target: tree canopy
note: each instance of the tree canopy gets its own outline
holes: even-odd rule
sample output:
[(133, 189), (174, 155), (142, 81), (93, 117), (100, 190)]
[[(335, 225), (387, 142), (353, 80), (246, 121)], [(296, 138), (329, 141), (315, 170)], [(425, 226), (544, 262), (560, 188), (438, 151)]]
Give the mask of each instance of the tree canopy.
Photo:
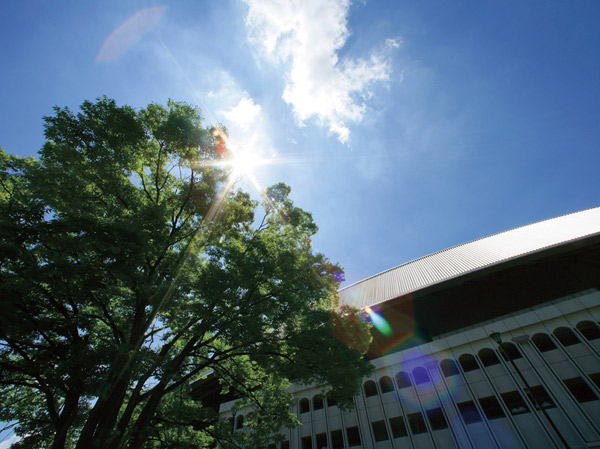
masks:
[[(216, 148), (222, 144), (203, 123), (199, 109), (183, 103), (151, 104), (140, 111), (103, 97), (94, 102), (84, 101), (78, 113), (56, 106), (53, 116), (44, 118), (46, 141), (37, 159), (16, 157), (0, 151), (0, 420), (16, 423), (15, 431), (22, 439), (12, 446), (22, 448), (119, 448), (264, 447), (280, 427), (298, 424), (290, 406), (289, 382), (319, 384), (344, 407), (372, 367), (361, 357), (369, 343), (368, 329), (354, 310), (337, 304), (336, 265), (311, 248), (310, 238), (318, 231), (311, 214), (293, 205), (289, 187), (280, 183), (266, 190), (262, 203), (236, 188), (229, 169), (214, 163), (232, 156)], [(233, 395), (255, 410), (246, 418), (247, 430), (234, 433), (229, 423), (217, 421), (217, 411), (192, 397), (194, 389), (215, 388)]]

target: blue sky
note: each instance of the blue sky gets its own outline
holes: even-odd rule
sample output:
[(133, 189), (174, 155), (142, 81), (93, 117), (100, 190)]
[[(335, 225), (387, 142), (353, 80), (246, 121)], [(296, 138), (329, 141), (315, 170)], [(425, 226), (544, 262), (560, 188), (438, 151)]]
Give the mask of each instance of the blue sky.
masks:
[(33, 156), (43, 143), (42, 116), (51, 114), (53, 104), (75, 109), (85, 100), (105, 95), (140, 108), (151, 102), (165, 103), (168, 98), (200, 105), (208, 121), (226, 123), (237, 146), (247, 146), (279, 163), (258, 168), (255, 175), (263, 186), (282, 181), (291, 185), (295, 203), (312, 212), (320, 229), (313, 246), (346, 268), (346, 285), (418, 257), (509, 228), (599, 205), (600, 177), (600, 1), (448, 1), (244, 0), (158, 2), (140, 1), (28, 1), (0, 3), (0, 144), (7, 152)]

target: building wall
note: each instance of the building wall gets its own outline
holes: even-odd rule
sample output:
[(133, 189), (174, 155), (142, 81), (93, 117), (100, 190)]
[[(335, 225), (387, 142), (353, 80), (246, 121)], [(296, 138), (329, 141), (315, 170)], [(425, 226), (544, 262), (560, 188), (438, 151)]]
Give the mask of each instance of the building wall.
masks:
[[(372, 360), (376, 368), (372, 376), (364, 381), (360, 395), (354, 398), (356, 409), (343, 412), (325, 400), (319, 409), (319, 387), (294, 387), (295, 402), (294, 409), (302, 423), (297, 429), (282, 429), (287, 442), (277, 448), (303, 449), (342, 448), (562, 448), (561, 436), (571, 448), (600, 447), (600, 290), (590, 290), (440, 337), (434, 341)], [(504, 343), (504, 357), (489, 336), (493, 332), (500, 332)], [(232, 402), (221, 404), (221, 414), (224, 419), (231, 417)], [(533, 394), (527, 394), (518, 372), (523, 375)], [(300, 406), (309, 402), (308, 411), (302, 411)]]

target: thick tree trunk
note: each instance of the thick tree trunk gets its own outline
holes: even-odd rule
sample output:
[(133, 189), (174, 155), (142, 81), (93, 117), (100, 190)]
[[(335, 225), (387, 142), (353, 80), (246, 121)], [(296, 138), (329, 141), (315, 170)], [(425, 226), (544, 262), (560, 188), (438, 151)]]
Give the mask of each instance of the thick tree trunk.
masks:
[(158, 385), (155, 386), (149, 399), (135, 423), (132, 435), (132, 439), (128, 446), (129, 449), (140, 449), (146, 440), (149, 427), (159, 405), (165, 394), (166, 389), (173, 377), (180, 368), (182, 364), (187, 358), (200, 338), (196, 337), (188, 341), (177, 357), (173, 360), (161, 379)]
[(131, 375), (130, 356), (129, 351), (122, 350), (115, 358), (113, 363), (105, 385), (107, 391), (101, 394), (89, 415), (88, 419), (83, 428), (75, 449), (82, 449), (99, 448), (106, 444), (106, 438), (109, 438), (118, 417), (118, 413), (125, 398)]
[(51, 449), (64, 449), (68, 432), (76, 416), (77, 408), (80, 395), (78, 392), (69, 392), (66, 397), (65, 404), (59, 418), (59, 424), (52, 444)]
[(156, 388), (157, 388), (152, 394), (149, 400), (144, 407), (142, 413), (136, 421), (134, 430), (132, 435), (132, 439), (127, 447), (130, 449), (140, 449), (146, 440), (150, 424), (163, 397), (166, 384), (161, 382)]

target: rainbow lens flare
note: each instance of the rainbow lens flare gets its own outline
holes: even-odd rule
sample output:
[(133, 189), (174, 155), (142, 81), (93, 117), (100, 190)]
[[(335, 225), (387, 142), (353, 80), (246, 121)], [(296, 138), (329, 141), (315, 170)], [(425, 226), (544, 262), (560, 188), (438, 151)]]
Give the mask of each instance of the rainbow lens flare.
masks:
[(374, 311), (371, 307), (365, 307), (365, 311), (368, 315), (374, 327), (380, 332), (385, 335), (390, 335), (392, 331), (390, 324), (379, 314)]
[(107, 37), (103, 43), (96, 57), (96, 61), (103, 62), (113, 61), (120, 57), (125, 51), (133, 46), (154, 29), (157, 25), (167, 9), (167, 5), (160, 5), (141, 9), (127, 19), (114, 29)]

